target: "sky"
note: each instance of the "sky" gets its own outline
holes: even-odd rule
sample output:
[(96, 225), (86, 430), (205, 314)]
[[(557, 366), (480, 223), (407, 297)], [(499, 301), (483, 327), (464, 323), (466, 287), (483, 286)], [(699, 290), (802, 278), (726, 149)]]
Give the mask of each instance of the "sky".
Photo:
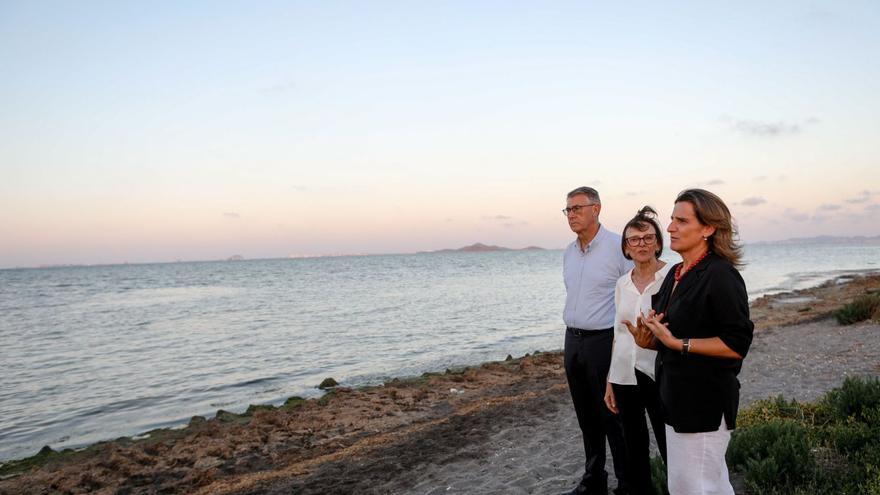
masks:
[(506, 246), (560, 248), (574, 238), (561, 212), (567, 191), (586, 184), (602, 194), (602, 224), (617, 230), (644, 204), (654, 206), (666, 222), (678, 191), (699, 186), (717, 193), (731, 208), (744, 243), (821, 235), (880, 235), (880, 2), (861, 2), (354, 2), (68, 2), (0, 1), (0, 267), (272, 257), (332, 254), (402, 253), (462, 246), (476, 242)]

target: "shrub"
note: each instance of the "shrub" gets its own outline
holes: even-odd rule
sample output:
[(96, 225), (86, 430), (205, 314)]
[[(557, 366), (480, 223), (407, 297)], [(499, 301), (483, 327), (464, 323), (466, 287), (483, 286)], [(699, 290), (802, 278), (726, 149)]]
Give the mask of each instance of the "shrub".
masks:
[(834, 312), (834, 315), (839, 323), (843, 325), (848, 325), (869, 319), (880, 310), (880, 294), (866, 294), (858, 297), (850, 303), (845, 305)]
[(832, 390), (824, 397), (823, 402), (834, 415), (837, 420), (843, 421), (852, 416), (857, 421), (866, 422), (871, 414), (878, 414), (870, 411), (880, 408), (880, 381), (876, 378), (859, 378), (847, 377), (841, 387)]
[(833, 412), (829, 410), (828, 405), (822, 402), (814, 403), (800, 403), (795, 400), (787, 401), (780, 395), (775, 398), (769, 398), (755, 401), (750, 407), (739, 412), (737, 419), (737, 429), (746, 429), (776, 419), (789, 419), (808, 427), (828, 423), (832, 418)]
[(788, 419), (778, 419), (774, 418), (765, 423), (756, 425), (746, 429), (736, 430), (731, 439), (727, 453), (727, 461), (743, 473), (748, 487), (757, 493), (762, 493), (774, 488), (793, 488), (804, 483), (814, 475), (815, 467), (815, 460), (812, 454), (807, 430), (801, 423)]
[(667, 477), (667, 472), (665, 464), (660, 456), (651, 457), (650, 463), (652, 482), (654, 489), (655, 495), (669, 495)]
[(838, 424), (828, 427), (825, 432), (829, 445), (842, 454), (847, 455), (852, 455), (869, 448), (878, 442), (877, 438), (880, 433), (876, 428), (872, 428), (868, 425), (860, 422), (851, 421), (845, 424)]
[(818, 403), (802, 404), (779, 397), (758, 401), (740, 413), (738, 420), (738, 428), (732, 435), (727, 454), (729, 465), (743, 475), (750, 494), (782, 495), (820, 493), (880, 495), (880, 381), (876, 378), (849, 378), (845, 379), (842, 386), (827, 393)]

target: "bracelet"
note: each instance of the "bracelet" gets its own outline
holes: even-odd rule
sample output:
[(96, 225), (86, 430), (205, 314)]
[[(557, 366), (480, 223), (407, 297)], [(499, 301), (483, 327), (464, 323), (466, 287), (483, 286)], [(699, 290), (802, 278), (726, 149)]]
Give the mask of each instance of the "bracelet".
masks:
[(682, 341), (682, 348), (681, 353), (683, 356), (687, 356), (689, 352), (690, 343), (690, 339), (688, 338), (683, 338)]

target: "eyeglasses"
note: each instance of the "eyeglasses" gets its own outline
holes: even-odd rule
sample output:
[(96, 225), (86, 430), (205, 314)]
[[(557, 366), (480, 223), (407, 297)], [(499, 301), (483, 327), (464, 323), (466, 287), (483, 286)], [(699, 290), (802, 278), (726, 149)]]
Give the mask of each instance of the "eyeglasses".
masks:
[(646, 246), (653, 245), (656, 241), (657, 236), (654, 234), (647, 234), (643, 236), (635, 236), (627, 237), (626, 240), (627, 244), (632, 247), (638, 247), (643, 241)]
[(567, 207), (561, 210), (564, 215), (567, 216), (572, 212), (576, 214), (583, 208), (595, 205), (599, 203), (588, 203), (590, 204), (578, 205), (574, 205), (570, 207)]

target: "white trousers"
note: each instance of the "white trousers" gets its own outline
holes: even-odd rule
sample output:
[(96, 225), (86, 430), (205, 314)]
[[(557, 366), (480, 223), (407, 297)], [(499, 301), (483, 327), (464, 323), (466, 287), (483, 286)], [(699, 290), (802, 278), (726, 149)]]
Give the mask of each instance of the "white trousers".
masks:
[(730, 438), (730, 434), (723, 417), (718, 431), (711, 432), (691, 433), (677, 433), (671, 426), (666, 425), (668, 488), (671, 495), (735, 495), (731, 485), (725, 458), (725, 454)]

